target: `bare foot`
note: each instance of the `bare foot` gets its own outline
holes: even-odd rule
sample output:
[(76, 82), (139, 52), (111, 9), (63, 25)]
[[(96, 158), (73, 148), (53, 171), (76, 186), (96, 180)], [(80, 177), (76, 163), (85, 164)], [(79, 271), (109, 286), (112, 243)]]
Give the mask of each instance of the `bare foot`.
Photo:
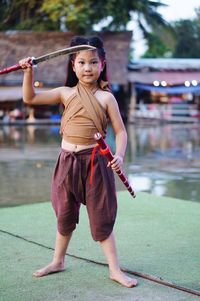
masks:
[(137, 280), (128, 276), (120, 270), (119, 271), (113, 272), (110, 273), (110, 279), (115, 281), (126, 287), (131, 288), (136, 286), (137, 284)]
[(64, 266), (65, 265), (61, 264), (50, 263), (50, 264), (41, 269), (38, 270), (33, 273), (32, 275), (36, 277), (42, 277), (47, 275), (50, 274), (64, 271)]

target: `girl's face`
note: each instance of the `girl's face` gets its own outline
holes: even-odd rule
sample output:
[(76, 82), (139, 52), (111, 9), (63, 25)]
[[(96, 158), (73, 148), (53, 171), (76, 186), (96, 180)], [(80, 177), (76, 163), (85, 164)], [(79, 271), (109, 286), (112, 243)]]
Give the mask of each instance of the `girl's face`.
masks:
[(87, 51), (82, 51), (76, 54), (74, 61), (72, 61), (73, 70), (76, 74), (78, 80), (84, 84), (89, 85), (96, 83), (104, 67), (104, 62), (101, 61), (96, 50), (93, 51), (89, 50), (85, 50)]

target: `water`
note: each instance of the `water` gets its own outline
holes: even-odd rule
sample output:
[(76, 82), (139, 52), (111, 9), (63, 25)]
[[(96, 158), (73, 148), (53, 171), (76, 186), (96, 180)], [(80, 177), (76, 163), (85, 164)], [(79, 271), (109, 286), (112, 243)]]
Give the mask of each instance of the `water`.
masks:
[[(200, 125), (175, 125), (153, 126), (138, 126), (130, 124), (127, 125), (128, 139), (128, 144), (124, 168), (125, 173), (136, 192), (143, 191), (155, 194), (161, 196), (168, 196), (186, 200), (199, 202), (200, 188), (199, 182), (200, 176)], [(52, 174), (59, 151), (59, 147), (61, 139), (59, 133), (59, 127), (55, 126), (0, 126), (0, 207), (46, 201), (50, 200), (50, 184)], [(109, 128), (107, 140), (114, 152), (114, 137), (111, 128)], [(116, 176), (117, 190), (125, 189), (120, 181)]]
[(200, 177), (200, 125), (189, 125), (179, 124), (177, 125), (151, 126), (145, 127), (136, 127), (132, 125), (128, 125), (129, 142), (127, 156), (126, 170), (130, 181), (136, 188), (136, 190), (149, 192), (160, 196), (164, 195), (181, 199), (195, 201), (200, 201), (199, 195), (200, 191), (199, 183)]

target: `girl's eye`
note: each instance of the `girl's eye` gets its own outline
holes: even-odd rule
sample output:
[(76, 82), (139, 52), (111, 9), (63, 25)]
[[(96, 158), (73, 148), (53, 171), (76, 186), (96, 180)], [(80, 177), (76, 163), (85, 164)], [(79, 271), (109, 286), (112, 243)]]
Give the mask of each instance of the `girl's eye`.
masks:
[(85, 63), (82, 61), (77, 62), (82, 65)]
[(92, 64), (97, 64), (99, 62), (97, 61), (93, 61)]

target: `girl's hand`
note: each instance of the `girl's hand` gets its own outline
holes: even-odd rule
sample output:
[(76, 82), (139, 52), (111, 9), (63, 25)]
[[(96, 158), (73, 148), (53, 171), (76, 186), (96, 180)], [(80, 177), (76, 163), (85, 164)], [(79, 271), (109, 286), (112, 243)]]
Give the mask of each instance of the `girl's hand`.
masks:
[(118, 155), (114, 155), (114, 159), (110, 162), (109, 162), (107, 166), (109, 167), (110, 165), (112, 169), (116, 171), (116, 172), (121, 170), (123, 165), (123, 157), (122, 157)]
[(28, 58), (25, 58), (19, 61), (19, 63), (21, 67), (23, 70), (24, 71), (31, 71), (32, 67), (32, 63), (31, 65), (32, 60), (31, 57), (26, 57)]

